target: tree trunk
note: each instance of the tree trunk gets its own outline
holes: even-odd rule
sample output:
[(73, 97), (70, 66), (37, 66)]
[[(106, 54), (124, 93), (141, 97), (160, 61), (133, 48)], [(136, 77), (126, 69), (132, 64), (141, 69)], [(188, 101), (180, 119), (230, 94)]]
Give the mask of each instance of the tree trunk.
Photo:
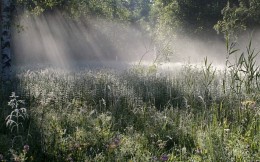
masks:
[(1, 30), (1, 54), (2, 58), (1, 63), (2, 69), (2, 79), (3, 81), (7, 81), (11, 80), (12, 73), (11, 66), (11, 41), (10, 43), (11, 39), (11, 0), (1, 0)]

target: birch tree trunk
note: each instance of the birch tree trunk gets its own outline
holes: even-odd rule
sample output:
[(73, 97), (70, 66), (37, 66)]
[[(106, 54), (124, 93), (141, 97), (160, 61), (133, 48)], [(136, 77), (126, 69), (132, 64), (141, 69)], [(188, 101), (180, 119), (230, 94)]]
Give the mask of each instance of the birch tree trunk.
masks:
[(11, 38), (11, 0), (0, 0), (2, 1), (1, 4), (1, 39), (1, 67), (2, 79), (3, 81), (7, 81), (11, 80), (12, 73), (11, 66), (11, 42), (10, 44)]

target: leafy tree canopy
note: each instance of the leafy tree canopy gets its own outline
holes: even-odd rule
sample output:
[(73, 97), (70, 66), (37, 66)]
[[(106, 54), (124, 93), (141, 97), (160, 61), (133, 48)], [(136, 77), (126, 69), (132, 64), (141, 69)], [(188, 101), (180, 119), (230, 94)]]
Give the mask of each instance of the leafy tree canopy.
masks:
[(258, 0), (240, 0), (236, 1), (232, 1), (228, 2), (226, 6), (222, 9), (223, 18), (216, 24), (214, 28), (219, 32), (221, 32), (227, 34), (235, 35), (247, 29), (247, 28), (252, 29), (260, 25), (260, 1)]
[(202, 36), (203, 33), (208, 34), (214, 32), (213, 28), (219, 32), (226, 33), (228, 32), (233, 34), (237, 32), (242, 31), (249, 27), (250, 28), (260, 24), (260, 0), (226, 0), (222, 1), (216, 0), (107, 0), (105, 1), (89, 0), (17, 0), (18, 4), (23, 8), (33, 13), (38, 14), (55, 10), (65, 11), (71, 17), (75, 18), (84, 16), (101, 17), (107, 19), (119, 20), (130, 23), (146, 25), (146, 29), (165, 27), (170, 30), (174, 30), (179, 32)]

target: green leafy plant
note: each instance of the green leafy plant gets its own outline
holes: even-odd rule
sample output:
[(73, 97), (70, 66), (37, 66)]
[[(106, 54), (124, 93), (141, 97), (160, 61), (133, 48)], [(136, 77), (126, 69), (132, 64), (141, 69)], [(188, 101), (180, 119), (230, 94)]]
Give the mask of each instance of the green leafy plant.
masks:
[(20, 127), (23, 127), (22, 121), (24, 121), (28, 116), (26, 108), (20, 107), (20, 104), (24, 104), (24, 101), (22, 100), (18, 100), (18, 97), (20, 96), (16, 96), (15, 92), (12, 92), (12, 95), (10, 97), (10, 101), (8, 103), (12, 110), (10, 114), (6, 118), (6, 126), (10, 128), (10, 129), (12, 132), (15, 127), (16, 131), (16, 132), (19, 136), (20, 131), (19, 130)]

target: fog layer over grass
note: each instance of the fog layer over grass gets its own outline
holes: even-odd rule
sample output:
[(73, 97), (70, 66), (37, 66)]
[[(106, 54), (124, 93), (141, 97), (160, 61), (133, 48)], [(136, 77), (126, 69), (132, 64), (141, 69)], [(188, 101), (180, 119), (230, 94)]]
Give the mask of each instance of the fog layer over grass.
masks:
[[(51, 14), (47, 14), (40, 16), (22, 16), (18, 19), (24, 29), (21, 33), (15, 32), (13, 45), (13, 49), (17, 65), (26, 64), (45, 64), (58, 66), (64, 68), (69, 68), (76, 65), (85, 65), (121, 68), (128, 64), (136, 64), (140, 63), (150, 65), (154, 63), (165, 63), (164, 57), (165, 49), (169, 49), (169, 59), (164, 66), (170, 69), (182, 64), (187, 63), (200, 64), (206, 56), (216, 66), (224, 66), (226, 58), (226, 49), (225, 40), (216, 35), (202, 38), (180, 35), (177, 33), (171, 33), (158, 39), (159, 34), (153, 31), (153, 35), (149, 34), (136, 25), (131, 25), (113, 21), (107, 21), (100, 19), (89, 19), (84, 21), (78, 20), (71, 20), (58, 12)], [(238, 38), (237, 49), (244, 50), (250, 38), (248, 33)], [(259, 43), (259, 32), (255, 31), (253, 35), (253, 44), (256, 48)], [(163, 56), (157, 58), (158, 54)]]

